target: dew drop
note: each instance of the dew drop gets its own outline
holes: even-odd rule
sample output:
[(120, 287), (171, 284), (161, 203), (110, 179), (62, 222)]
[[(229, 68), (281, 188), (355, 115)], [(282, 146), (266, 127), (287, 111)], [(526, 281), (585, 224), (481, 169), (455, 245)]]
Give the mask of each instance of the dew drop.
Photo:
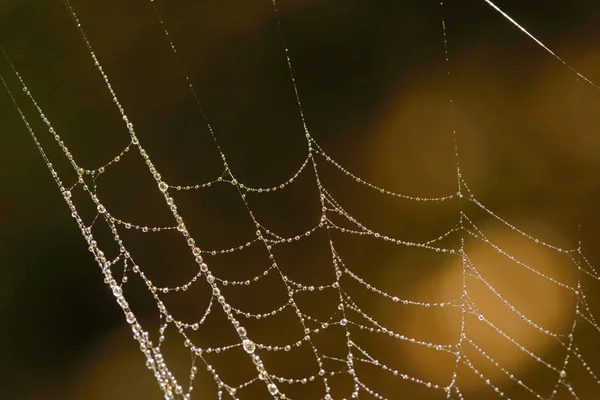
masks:
[(255, 343), (248, 339), (245, 339), (243, 342), (243, 347), (246, 352), (250, 354), (253, 354), (256, 348)]

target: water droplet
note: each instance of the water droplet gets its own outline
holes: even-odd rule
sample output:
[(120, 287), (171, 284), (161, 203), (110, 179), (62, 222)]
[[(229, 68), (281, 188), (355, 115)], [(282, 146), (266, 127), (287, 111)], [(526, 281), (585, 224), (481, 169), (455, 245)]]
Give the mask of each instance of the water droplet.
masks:
[(112, 290), (113, 290), (113, 294), (117, 297), (123, 296), (122, 295), (123, 292), (121, 287), (119, 286), (114, 286)]
[(255, 343), (248, 339), (245, 339), (243, 342), (243, 347), (246, 352), (250, 354), (253, 354), (256, 348)]
[(274, 395), (278, 393), (278, 389), (276, 385), (273, 383), (269, 383), (267, 387), (270, 394)]

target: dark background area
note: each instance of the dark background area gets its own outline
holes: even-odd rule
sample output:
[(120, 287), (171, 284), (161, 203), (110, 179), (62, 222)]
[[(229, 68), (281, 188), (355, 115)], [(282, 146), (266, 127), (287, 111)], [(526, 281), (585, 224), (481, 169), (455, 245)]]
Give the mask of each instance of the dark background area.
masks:
[[(483, 204), (535, 236), (571, 249), (581, 239), (586, 256), (596, 266), (600, 260), (600, 134), (600, 92), (587, 85), (487, 5), (477, 0), (448, 1), (442, 9), (437, 1), (335, 0), (281, 0), (278, 5), (310, 133), (332, 157), (364, 179), (397, 192), (439, 197), (457, 190), (452, 128), (456, 128), (462, 174)], [(6, 91), (0, 90), (0, 382), (5, 399), (153, 399), (161, 396), (81, 236)], [(269, 0), (186, 1), (157, 2), (217, 138), (238, 180), (250, 186), (274, 186), (290, 177), (306, 157), (306, 145), (272, 5)], [(148, 0), (73, 1), (73, 5), (138, 135), (167, 182), (183, 185), (209, 181), (223, 173), (216, 149)], [(89, 169), (106, 163), (127, 145), (129, 136), (61, 0), (0, 0), (0, 42), (36, 99), (78, 160)], [(600, 83), (600, 4), (596, 1), (497, 1), (498, 5), (591, 80)], [(427, 240), (451, 228), (457, 221), (457, 205), (404, 202), (374, 194), (323, 163), (322, 179), (351, 214), (393, 237)], [(232, 186), (220, 185), (197, 192), (175, 192), (177, 203), (202, 249), (230, 248), (248, 240), (254, 229)], [(433, 255), (373, 245), (366, 239), (340, 238), (340, 250), (364, 269), (359, 274), (402, 294), (419, 292), (441, 269)], [(153, 226), (170, 225), (169, 215), (138, 155), (128, 153), (120, 164), (103, 176), (98, 188), (105, 204), (119, 218)], [(286, 236), (308, 229), (320, 210), (313, 175), (306, 173), (285, 191), (248, 198), (254, 212), (274, 231)], [(139, 238), (130, 235), (132, 251), (157, 281), (171, 285), (189, 277), (191, 261), (183, 257), (180, 243), (168, 235)], [(332, 271), (325, 236), (316, 236), (283, 249), (277, 255), (290, 273), (316, 285), (327, 283)], [(66, 182), (74, 177), (3, 58), (0, 70)], [(209, 259), (209, 265), (234, 280), (265, 267), (266, 254), (249, 252)], [(264, 311), (279, 303), (274, 283), (259, 288), (264, 298), (241, 287), (230, 292), (235, 302)], [(132, 304), (150, 326), (156, 322), (151, 300), (132, 283)], [(190, 319), (202, 314), (206, 296), (175, 299), (172, 307)], [(580, 349), (598, 372), (598, 332), (583, 330)], [(280, 343), (278, 328), (292, 323), (283, 318), (274, 326), (255, 327), (266, 343)], [(199, 336), (200, 343), (218, 343), (225, 335), (217, 322)], [(432, 393), (380, 383), (391, 399), (401, 390), (423, 399)], [(186, 352), (172, 348), (173, 369), (185, 375)], [(582, 381), (579, 399), (597, 399), (598, 386)], [(472, 387), (465, 398), (495, 398), (489, 388)], [(597, 280), (588, 286), (591, 309), (600, 307)], [(195, 384), (198, 393), (214, 394), (209, 374)], [(446, 20), (450, 62), (445, 64), (441, 20)], [(546, 379), (534, 369), (521, 373), (534, 384)], [(473, 221), (486, 225), (488, 216), (474, 212)], [(247, 398), (264, 398), (267, 394), (256, 390)], [(228, 359), (218, 366), (225, 371), (234, 361)], [(455, 113), (449, 114), (448, 99), (454, 99)], [(509, 394), (515, 387), (510, 381), (502, 383)], [(419, 375), (417, 366), (408, 366), (411, 375)], [(84, 214), (93, 210), (82, 200)]]

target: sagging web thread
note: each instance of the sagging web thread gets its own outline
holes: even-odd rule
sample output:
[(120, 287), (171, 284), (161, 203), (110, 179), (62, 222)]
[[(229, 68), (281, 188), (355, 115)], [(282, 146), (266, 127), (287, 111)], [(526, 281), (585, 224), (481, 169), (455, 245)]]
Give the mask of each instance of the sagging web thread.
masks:
[[(282, 384), (296, 385), (314, 381), (322, 382), (325, 400), (333, 398), (327, 378), (340, 374), (350, 374), (354, 387), (351, 397), (357, 399), (362, 392), (381, 399), (386, 397), (363, 382), (355, 370), (355, 364), (367, 364), (378, 367), (384, 373), (445, 393), (447, 398), (464, 398), (457, 382), (459, 365), (469, 368), (500, 397), (506, 397), (501, 388), (480, 372), (463, 350), (466, 345), (478, 352), (511, 380), (538, 399), (552, 399), (561, 386), (574, 398), (579, 398), (569, 379), (566, 366), (573, 358), (600, 385), (600, 380), (585, 360), (574, 340), (576, 325), (581, 321), (600, 332), (600, 326), (592, 313), (581, 284), (584, 275), (598, 281), (600, 276), (583, 254), (582, 248), (565, 249), (535, 238), (499, 216), (478, 200), (461, 175), (458, 163), (458, 149), (454, 132), (457, 167), (457, 192), (439, 197), (421, 197), (393, 192), (365, 181), (348, 170), (327, 154), (312, 136), (308, 128), (275, 0), (273, 5), (282, 39), (288, 68), (306, 138), (307, 156), (292, 177), (278, 185), (270, 187), (251, 187), (237, 180), (204, 113), (189, 76), (182, 70), (183, 75), (219, 151), (225, 172), (209, 182), (184, 186), (172, 185), (164, 181), (139, 139), (93, 49), (74, 10), (67, 0), (65, 4), (130, 134), (131, 141), (119, 154), (103, 166), (93, 169), (83, 168), (51, 123), (14, 66), (8, 61), (20, 84), (49, 131), (78, 175), (74, 184), (63, 183), (24, 113), (1, 75), (1, 79), (70, 209), (75, 220), (129, 324), (166, 399), (191, 398), (194, 379), (201, 363), (210, 372), (218, 388), (218, 397), (243, 398), (245, 387), (257, 383), (263, 384), (273, 398), (288, 399)], [(422, 242), (407, 241), (377, 233), (348, 213), (321, 182), (318, 168), (321, 162), (328, 163), (355, 182), (386, 195), (418, 202), (442, 202), (454, 199), (475, 205), (494, 219), (526, 239), (568, 258), (577, 272), (577, 283), (569, 286), (512, 256), (488, 238), (461, 208), (457, 225), (438, 237)], [(332, 230), (360, 236), (368, 236), (400, 246), (420, 248), (461, 258), (462, 267), (462, 292), (459, 297), (440, 302), (423, 302), (403, 299), (379, 289), (363, 279), (346, 266), (330, 234)], [(569, 333), (558, 334), (544, 328), (513, 306), (481, 274), (465, 250), (465, 236), (479, 240), (524, 269), (573, 294), (577, 300)], [(219, 184), (233, 185), (256, 227), (256, 237), (239, 246), (220, 250), (202, 249), (188, 231), (170, 192), (196, 190)], [(149, 226), (130, 222), (113, 215), (103, 204), (96, 191), (97, 179), (109, 168), (113, 168), (134, 149), (138, 151), (162, 194), (175, 222), (170, 226)], [(369, 290), (399, 305), (422, 307), (457, 308), (461, 313), (460, 334), (455, 344), (436, 344), (405, 336), (386, 327), (360, 308), (345, 290), (341, 282), (344, 275)], [(246, 200), (246, 193), (266, 194), (283, 189), (311, 167), (314, 172), (322, 210), (321, 217), (312, 228), (293, 237), (283, 237), (271, 231), (256, 218)], [(198, 266), (198, 273), (187, 282), (173, 287), (157, 287), (133, 259), (119, 233), (124, 229), (146, 232), (174, 231), (185, 240)], [(418, 379), (379, 361), (352, 339), (351, 328), (385, 335), (455, 356), (455, 369), (445, 384)], [(512, 312), (538, 331), (554, 340), (567, 353), (559, 365), (551, 364), (519, 343), (480, 312), (468, 292), (466, 277), (477, 279)], [(465, 333), (465, 317), (472, 314), (516, 346), (538, 364), (553, 372), (555, 379), (547, 393), (539, 393), (508, 371)], [(280, 269), (272, 250), (275, 246), (301, 240), (321, 230), (326, 230), (335, 278), (330, 284), (315, 287), (294, 281)], [(221, 292), (222, 286), (251, 285), (270, 273), (278, 275), (287, 288), (289, 298), (286, 303), (268, 312), (256, 314), (231, 306)], [(269, 254), (269, 265), (261, 274), (243, 281), (230, 281), (214, 275), (202, 256), (208, 254), (216, 255), (241, 251), (253, 245), (263, 245)], [(289, 308), (294, 311), (303, 328), (300, 339), (281, 347), (256, 342), (240, 321), (241, 317), (258, 319), (271, 317)], [(130, 270), (144, 281), (158, 308), (162, 321), (157, 342), (152, 342), (148, 331), (144, 329), (129, 306), (123, 287)], [(196, 322), (182, 322), (171, 314), (161, 298), (169, 293), (188, 290), (202, 278), (211, 286), (212, 296), (202, 317)], [(314, 355), (315, 371), (313, 375), (290, 378), (271, 373), (260, 355), (263, 351), (284, 352), (307, 345)], [(234, 328), (239, 340), (231, 345), (217, 348), (203, 348), (190, 339), (189, 331), (199, 329), (210, 313), (221, 308)], [(243, 349), (256, 367), (256, 377), (241, 384), (226, 382), (205, 356), (239, 349)], [(170, 371), (161, 352), (165, 332), (169, 326), (175, 327), (190, 351), (192, 359), (188, 385)], [(294, 299), (297, 293), (332, 289), (339, 299), (337, 310), (327, 321), (319, 320), (301, 309)], [(315, 345), (313, 338), (333, 326), (341, 326), (346, 336), (347, 356), (343, 358), (329, 356)], [(103, 221), (109, 227), (120, 250), (116, 257), (108, 258), (95, 238), (93, 226)], [(83, 221), (71, 194), (76, 190), (84, 191), (95, 204), (98, 212), (92, 222)], [(584, 80), (596, 88), (596, 84), (579, 73), (489, 0), (483, 0)], [(172, 52), (180, 62), (174, 42), (154, 0), (150, 0)], [(439, 242), (455, 233), (461, 234), (460, 247), (443, 248)], [(445, 24), (442, 20), (442, 29), (447, 66), (449, 61)], [(333, 215), (343, 218), (352, 228), (344, 227), (334, 222)], [(326, 369), (325, 361), (337, 363), (340, 369)], [(123, 272), (120, 279), (115, 272), (119, 266)], [(86, 183), (85, 176), (92, 177), (93, 184)]]

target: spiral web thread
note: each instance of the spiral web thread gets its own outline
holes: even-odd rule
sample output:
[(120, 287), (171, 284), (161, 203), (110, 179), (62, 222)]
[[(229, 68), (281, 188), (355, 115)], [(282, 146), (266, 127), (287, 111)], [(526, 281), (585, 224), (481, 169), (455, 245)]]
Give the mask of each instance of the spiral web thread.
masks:
[[(600, 275), (583, 254), (582, 248), (566, 249), (535, 238), (490, 210), (476, 198), (460, 173), (455, 131), (453, 132), (456, 156), (457, 192), (439, 197), (419, 197), (390, 191), (372, 184), (355, 175), (329, 156), (311, 135), (304, 114), (288, 48), (285, 43), (277, 2), (272, 0), (285, 52), (287, 65), (306, 139), (307, 155), (293, 176), (281, 184), (270, 187), (250, 187), (237, 180), (218, 144), (217, 135), (208, 122), (190, 78), (182, 73), (215, 142), (226, 173), (209, 182), (186, 186), (173, 186), (165, 182), (142, 145), (91, 45), (74, 10), (67, 0), (65, 4), (130, 134), (131, 142), (107, 164), (95, 169), (83, 169), (44, 113), (15, 67), (8, 61), (24, 92), (37, 110), (43, 122), (79, 177), (73, 185), (63, 183), (4, 78), (0, 76), (25, 125), (49, 169), (108, 284), (147, 360), (146, 365), (154, 374), (166, 399), (190, 399), (199, 364), (209, 371), (218, 388), (218, 397), (244, 398), (244, 388), (250, 385), (264, 385), (272, 398), (289, 399), (285, 387), (320, 381), (325, 399), (333, 399), (329, 377), (340, 374), (348, 374), (353, 382), (352, 398), (366, 397), (386, 398), (363, 381), (355, 369), (355, 364), (367, 364), (379, 368), (381, 372), (441, 392), (448, 398), (463, 399), (463, 394), (457, 382), (459, 364), (471, 370), (499, 397), (507, 397), (499, 386), (479, 371), (463, 349), (469, 347), (479, 353), (515, 384), (529, 392), (534, 399), (553, 399), (561, 388), (573, 398), (579, 398), (567, 372), (568, 362), (577, 363), (600, 385), (600, 379), (586, 362), (574, 339), (577, 324), (586, 324), (599, 333), (600, 327), (591, 311), (581, 284), (583, 276), (599, 281)], [(577, 284), (568, 285), (511, 256), (487, 237), (462, 209), (455, 227), (436, 238), (422, 242), (405, 241), (378, 233), (350, 215), (321, 182), (318, 169), (321, 162), (330, 164), (357, 183), (386, 195), (417, 202), (444, 202), (452, 199), (475, 205), (489, 216), (525, 239), (568, 259), (577, 273)], [(330, 234), (331, 230), (371, 237), (397, 245), (444, 253), (462, 260), (462, 293), (459, 297), (436, 303), (403, 299), (379, 289), (364, 280), (345, 265)], [(476, 239), (524, 269), (571, 293), (577, 299), (568, 334), (558, 334), (544, 328), (512, 305), (481, 275), (465, 249), (465, 237)], [(219, 250), (202, 250), (189, 233), (171, 194), (175, 191), (203, 189), (214, 184), (233, 185), (256, 227), (256, 237), (239, 247)], [(109, 168), (115, 168), (121, 159), (136, 150), (140, 154), (172, 213), (173, 225), (164, 227), (151, 227), (132, 223), (115, 217), (103, 204), (96, 191), (96, 180)], [(460, 334), (455, 343), (447, 344), (432, 343), (405, 336), (388, 328), (363, 311), (344, 289), (341, 279), (344, 275), (370, 291), (401, 306), (460, 309), (461, 315)], [(266, 194), (283, 189), (309, 168), (314, 170), (323, 214), (312, 228), (293, 237), (282, 237), (272, 232), (255, 217), (246, 200), (246, 194)], [(173, 231), (185, 240), (198, 266), (198, 272), (191, 280), (176, 287), (157, 287), (136, 262), (120, 236), (123, 229), (147, 232)], [(445, 382), (432, 382), (405, 374), (395, 366), (382, 363), (353, 341), (353, 329), (380, 334), (452, 355), (456, 359), (454, 370)], [(317, 287), (294, 281), (281, 270), (271, 249), (281, 244), (301, 240), (320, 230), (326, 230), (335, 277), (330, 284)], [(565, 353), (561, 363), (554, 365), (526, 348), (494, 324), (491, 317), (480, 313), (467, 288), (467, 276), (478, 280), (509, 309), (525, 322), (554, 341)], [(554, 379), (545, 393), (539, 393), (508, 371), (465, 333), (465, 318), (468, 314), (475, 316), (545, 369), (553, 373)], [(289, 300), (283, 305), (263, 314), (255, 314), (231, 306), (221, 292), (223, 286), (251, 285), (268, 274), (278, 275), (287, 289)], [(264, 246), (270, 257), (269, 265), (261, 274), (243, 281), (230, 281), (217, 277), (202, 257), (208, 253), (215, 255), (241, 251), (251, 246)], [(291, 308), (304, 329), (300, 340), (283, 346), (272, 346), (253, 341), (252, 334), (243, 325), (242, 318), (268, 318)], [(124, 286), (129, 271), (141, 277), (155, 301), (162, 321), (158, 342), (151, 341), (149, 332), (140, 323), (126, 300)], [(212, 290), (212, 296), (201, 319), (194, 322), (181, 321), (171, 314), (162, 299), (171, 292), (186, 291), (198, 280), (206, 280)], [(285, 377), (269, 372), (269, 365), (259, 356), (264, 352), (286, 352), (306, 345), (314, 355), (314, 372), (311, 376)], [(209, 314), (223, 311), (237, 333), (238, 341), (228, 346), (204, 349), (190, 338), (189, 332), (200, 328)], [(206, 355), (233, 351), (243, 349), (256, 368), (255, 378), (242, 383), (229, 382), (220, 376)], [(171, 372), (160, 352), (167, 327), (175, 327), (192, 357), (188, 384)], [(295, 299), (296, 294), (316, 290), (332, 290), (339, 299), (337, 311), (323, 322), (301, 310)], [(346, 337), (347, 354), (345, 358), (330, 356), (316, 345), (313, 338), (335, 326), (340, 326)], [(116, 257), (108, 258), (95, 238), (93, 224), (106, 223), (120, 251)], [(579, 78), (599, 90), (597, 85), (578, 72), (489, 0), (483, 0), (573, 72)], [(86, 193), (96, 206), (97, 214), (93, 221), (83, 221), (71, 194), (76, 190)], [(172, 51), (179, 63), (179, 56), (166, 24), (154, 2), (150, 1)], [(446, 248), (439, 244), (454, 233), (460, 235), (460, 247)], [(441, 22), (448, 76), (450, 72), (445, 21)], [(333, 221), (333, 215), (346, 221), (353, 228), (343, 227)], [(86, 182), (85, 176), (93, 177), (93, 185)], [(122, 278), (115, 273), (120, 267)], [(328, 365), (339, 365), (336, 370)]]

